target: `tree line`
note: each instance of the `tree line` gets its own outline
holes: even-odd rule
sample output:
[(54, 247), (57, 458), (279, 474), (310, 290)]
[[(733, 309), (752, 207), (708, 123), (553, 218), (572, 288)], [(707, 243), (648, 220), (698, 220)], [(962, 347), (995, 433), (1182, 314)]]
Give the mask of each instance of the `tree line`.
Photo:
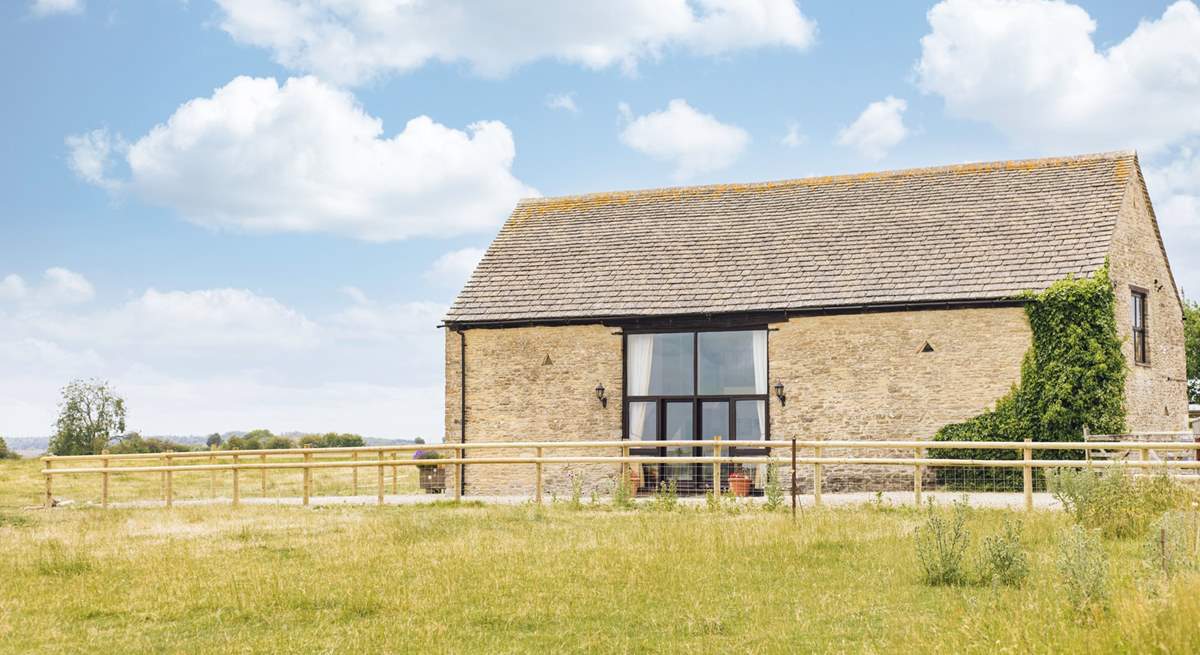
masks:
[[(126, 403), (107, 382), (96, 380), (74, 380), (63, 388), (58, 417), (48, 450), (51, 455), (90, 455), (108, 451), (115, 454), (177, 452), (215, 448), (225, 450), (245, 450), (307, 448), (356, 447), (365, 446), (364, 438), (358, 434), (330, 432), (321, 434), (309, 434), (296, 438), (274, 434), (264, 428), (225, 438), (219, 433), (210, 434), (204, 446), (191, 446), (156, 437), (144, 437), (136, 432), (126, 432)], [(10, 452), (0, 437), (0, 460)]]

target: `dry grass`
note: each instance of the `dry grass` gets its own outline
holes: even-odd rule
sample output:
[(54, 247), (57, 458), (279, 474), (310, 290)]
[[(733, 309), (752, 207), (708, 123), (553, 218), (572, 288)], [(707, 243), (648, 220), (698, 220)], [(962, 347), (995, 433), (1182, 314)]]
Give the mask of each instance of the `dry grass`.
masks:
[[(1146, 585), (1137, 541), (1106, 541), (1112, 568), (1114, 606), (1101, 622), (1079, 622), (1062, 599), (1054, 563), (1055, 545), (1069, 519), (1062, 513), (1039, 512), (1025, 522), (1032, 577), (1023, 588), (972, 586), (932, 588), (922, 584), (911, 535), (921, 516), (914, 510), (872, 506), (808, 512), (798, 521), (759, 509), (736, 512), (674, 511), (459, 506), (355, 507), (218, 507), (102, 511), (97, 509), (14, 510), (36, 501), (40, 483), (35, 464), (0, 464), (0, 642), (5, 652), (489, 652), (1067, 652), (1200, 652), (1200, 577), (1180, 577), (1163, 585)], [(974, 510), (967, 525), (978, 537), (998, 530), (1008, 511)]]

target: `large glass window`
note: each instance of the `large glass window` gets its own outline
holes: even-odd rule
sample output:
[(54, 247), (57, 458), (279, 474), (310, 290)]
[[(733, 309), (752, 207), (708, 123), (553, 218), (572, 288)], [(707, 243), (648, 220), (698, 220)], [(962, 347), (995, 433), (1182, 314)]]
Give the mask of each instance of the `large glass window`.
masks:
[(765, 400), (739, 400), (735, 403), (735, 431), (734, 438), (740, 440), (762, 440), (766, 439), (765, 418)]
[(766, 370), (767, 364), (766, 331), (738, 331), (704, 332), (698, 334), (699, 395), (709, 395), (765, 394), (767, 390)]
[(630, 396), (692, 395), (694, 391), (694, 333), (664, 333), (660, 334), (641, 334), (629, 335), (627, 341), (627, 369)]

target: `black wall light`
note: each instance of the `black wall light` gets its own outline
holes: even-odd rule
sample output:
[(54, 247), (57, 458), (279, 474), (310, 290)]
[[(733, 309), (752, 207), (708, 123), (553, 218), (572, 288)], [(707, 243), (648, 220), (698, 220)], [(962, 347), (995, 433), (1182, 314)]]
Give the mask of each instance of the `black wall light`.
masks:
[(784, 384), (780, 381), (778, 379), (774, 386), (775, 395), (778, 399), (781, 405), (786, 405), (786, 396), (784, 392)]
[(602, 383), (595, 388), (596, 396), (600, 402), (603, 407), (607, 408), (607, 398), (605, 394), (605, 389)]

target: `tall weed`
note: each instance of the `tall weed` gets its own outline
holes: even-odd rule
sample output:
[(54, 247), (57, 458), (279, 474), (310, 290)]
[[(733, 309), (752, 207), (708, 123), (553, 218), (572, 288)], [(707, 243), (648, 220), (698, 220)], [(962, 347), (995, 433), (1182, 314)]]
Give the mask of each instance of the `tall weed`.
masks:
[(1065, 596), (1074, 611), (1085, 618), (1093, 618), (1108, 608), (1110, 594), (1107, 557), (1095, 532), (1076, 525), (1066, 530), (1058, 547), (1057, 567), (1061, 577)]
[(1029, 564), (1027, 555), (1021, 541), (1021, 525), (1018, 521), (1006, 520), (1000, 533), (984, 537), (980, 559), (980, 580), (987, 583), (1011, 586), (1021, 586), (1029, 574)]
[(933, 585), (953, 585), (965, 583), (967, 579), (964, 563), (970, 535), (966, 527), (968, 509), (965, 502), (956, 502), (948, 517), (942, 512), (929, 506), (924, 524), (918, 527), (915, 533), (915, 542), (917, 555), (923, 569), (925, 583)]
[(1125, 468), (1112, 468), (1105, 471), (1061, 469), (1048, 475), (1048, 487), (1054, 497), (1059, 500), (1079, 525), (1091, 529), (1098, 529), (1105, 538), (1129, 538), (1144, 535), (1154, 520), (1168, 510), (1184, 506), (1189, 495), (1188, 491), (1167, 476), (1134, 477)]

